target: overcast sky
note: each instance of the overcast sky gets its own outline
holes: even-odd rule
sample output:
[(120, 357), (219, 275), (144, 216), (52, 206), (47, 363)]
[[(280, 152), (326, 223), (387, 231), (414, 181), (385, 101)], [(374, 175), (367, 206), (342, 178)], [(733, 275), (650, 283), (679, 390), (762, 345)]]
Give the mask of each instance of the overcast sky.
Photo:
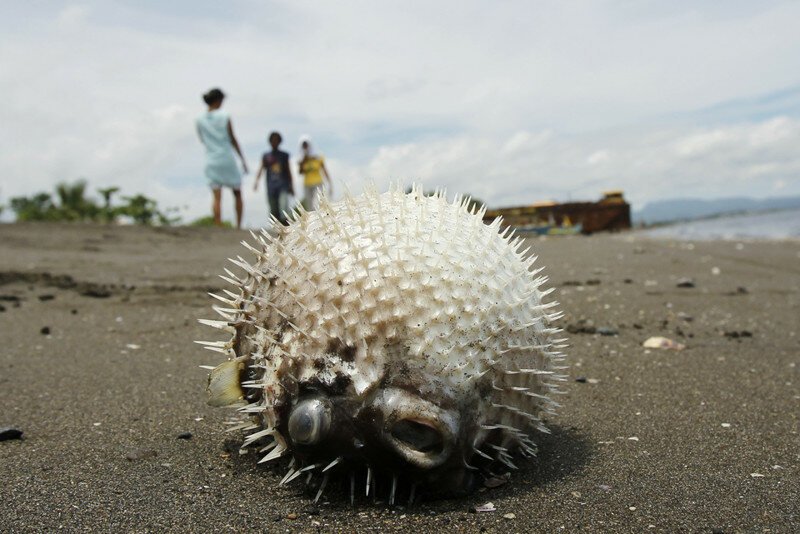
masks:
[[(264, 2), (140, 1), (50, 2), (32, 0), (5, 5), (0, 32), (0, 201), (53, 188), (55, 182), (85, 177), (93, 188), (114, 185), (154, 197), (164, 206), (180, 206), (187, 221), (210, 212), (210, 196), (203, 177), (203, 150), (194, 131), (194, 119), (205, 110), (199, 95), (217, 85), (230, 96), (224, 103), (253, 170), (245, 179), (246, 223), (259, 226), (267, 219), (263, 190), (252, 193), (252, 176), (271, 129), (283, 132), (285, 150), (296, 155), (298, 136), (308, 133), (327, 161), (339, 197), (346, 182), (355, 193), (370, 181), (382, 188), (397, 180), (473, 194), (493, 206), (525, 204), (540, 200), (595, 200), (607, 189), (622, 189), (636, 209), (653, 200), (670, 197), (773, 196), (800, 195), (800, 2), (738, 1), (411, 1)], [(226, 195), (223, 215), (231, 216), (231, 201)]]

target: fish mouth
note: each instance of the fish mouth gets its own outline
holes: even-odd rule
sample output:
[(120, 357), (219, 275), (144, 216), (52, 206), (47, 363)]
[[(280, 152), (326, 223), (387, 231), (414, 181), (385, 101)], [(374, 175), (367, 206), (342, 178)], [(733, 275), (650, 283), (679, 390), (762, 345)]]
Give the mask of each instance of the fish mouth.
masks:
[(456, 442), (459, 428), (458, 417), (456, 413), (442, 408), (420, 397), (398, 388), (388, 388), (380, 391), (373, 401), (373, 406), (382, 412), (383, 418), (382, 440), (387, 446), (408, 463), (420, 469), (432, 469), (445, 463), (451, 455)]

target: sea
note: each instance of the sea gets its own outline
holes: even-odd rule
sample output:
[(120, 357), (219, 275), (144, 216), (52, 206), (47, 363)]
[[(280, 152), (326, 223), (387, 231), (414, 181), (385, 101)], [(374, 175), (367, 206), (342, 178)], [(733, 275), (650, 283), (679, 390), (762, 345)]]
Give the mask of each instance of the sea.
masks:
[(800, 239), (800, 209), (793, 209), (770, 212), (752, 213), (724, 216), (707, 219), (679, 222), (654, 228), (641, 230), (642, 235), (652, 237), (682, 240), (773, 240)]

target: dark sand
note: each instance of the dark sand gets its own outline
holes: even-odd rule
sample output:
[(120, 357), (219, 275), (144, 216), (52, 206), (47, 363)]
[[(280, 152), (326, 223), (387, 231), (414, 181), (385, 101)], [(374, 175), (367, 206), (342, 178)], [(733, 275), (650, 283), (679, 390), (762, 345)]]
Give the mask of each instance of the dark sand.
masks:
[[(508, 484), (464, 498), (391, 509), (361, 500), (354, 509), (336, 495), (316, 506), (302, 494), (300, 483), (278, 488), (285, 465), (257, 466), (255, 454), (239, 456), (235, 447), (242, 436), (221, 432), (229, 412), (205, 406), (205, 372), (197, 365), (217, 363), (216, 354), (201, 350), (192, 340), (214, 338), (214, 332), (195, 321), (212, 315), (206, 290), (225, 287), (217, 277), (228, 256), (246, 253), (238, 244), (247, 234), (221, 230), (120, 228), (73, 225), (1, 225), (0, 234), (0, 425), (23, 429), (25, 439), (0, 442), (0, 531), (273, 531), (704, 532), (800, 532), (800, 243), (685, 243), (645, 240), (632, 234), (540, 240), (533, 243), (567, 315), (562, 324), (585, 332), (570, 334), (570, 380), (559, 417), (549, 422), (554, 434), (541, 437), (539, 459), (522, 464)], [(659, 334), (687, 344), (683, 352), (643, 349), (642, 341)], [(469, 507), (493, 501), (496, 512), (472, 514)], [(591, 325), (619, 330), (619, 336), (591, 335)], [(675, 287), (681, 277), (693, 278), (695, 288)], [(194, 434), (190, 440), (176, 439), (183, 431)], [(752, 337), (729, 337), (746, 330)]]

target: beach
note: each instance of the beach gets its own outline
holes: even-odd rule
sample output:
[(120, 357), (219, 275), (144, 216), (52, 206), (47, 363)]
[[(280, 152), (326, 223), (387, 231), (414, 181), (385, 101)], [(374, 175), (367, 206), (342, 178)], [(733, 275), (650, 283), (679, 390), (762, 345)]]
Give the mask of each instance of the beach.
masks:
[[(0, 532), (106, 531), (143, 532), (407, 532), (798, 532), (800, 520), (800, 241), (678, 241), (648, 238), (634, 233), (530, 239), (565, 315), (559, 325), (567, 331), (569, 375), (558, 416), (547, 421), (552, 434), (537, 436), (538, 458), (520, 462), (507, 483), (463, 498), (392, 507), (361, 498), (354, 507), (334, 490), (317, 504), (303, 494), (301, 482), (278, 487), (288, 462), (258, 465), (256, 454), (238, 454), (242, 434), (223, 432), (231, 412), (205, 405), (206, 366), (220, 363), (219, 355), (204, 350), (192, 340), (215, 339), (215, 332), (196, 321), (213, 316), (209, 292), (228, 287), (217, 275), (230, 265), (225, 258), (250, 255), (239, 243), (251, 235), (233, 230), (171, 227), (40, 224), (0, 224), (0, 426), (23, 430), (23, 438), (0, 442)], [(683, 350), (645, 349), (642, 342), (658, 335), (686, 346)], [(492, 502), (496, 511), (473, 513), (470, 508)]]

